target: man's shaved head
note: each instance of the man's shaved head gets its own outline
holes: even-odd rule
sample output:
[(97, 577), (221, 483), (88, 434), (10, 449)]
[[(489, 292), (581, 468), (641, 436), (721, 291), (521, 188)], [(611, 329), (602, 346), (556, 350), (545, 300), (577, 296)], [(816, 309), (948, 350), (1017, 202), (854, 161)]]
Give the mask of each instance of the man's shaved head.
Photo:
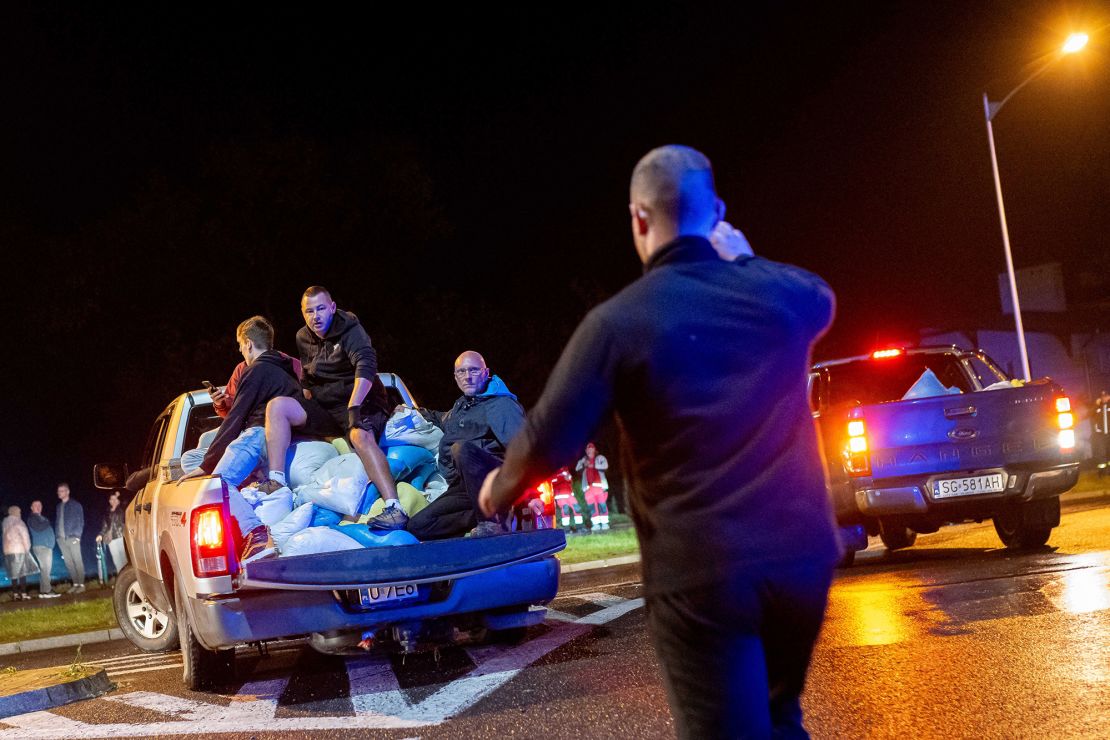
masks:
[(475, 351), (468, 350), (460, 354), (456, 359), (454, 364), (456, 368), (465, 365), (473, 365), (479, 367), (486, 367), (486, 362), (481, 354)]
[(454, 365), (454, 376), (459, 389), (467, 396), (472, 396), (484, 392), (490, 377), (489, 370), (482, 355), (475, 351), (465, 351), (456, 358)]
[(632, 174), (630, 186), (630, 202), (653, 212), (656, 216), (674, 224), (680, 234), (696, 234), (707, 235), (721, 216), (711, 163), (705, 155), (689, 146), (667, 145), (651, 150), (637, 164)]

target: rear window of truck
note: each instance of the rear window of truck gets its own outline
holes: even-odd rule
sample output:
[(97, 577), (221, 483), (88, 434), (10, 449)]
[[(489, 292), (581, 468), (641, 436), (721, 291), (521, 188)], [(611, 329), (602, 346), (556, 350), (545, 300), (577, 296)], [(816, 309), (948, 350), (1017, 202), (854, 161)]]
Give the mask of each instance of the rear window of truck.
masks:
[(890, 358), (860, 360), (838, 365), (832, 365), (826, 368), (828, 406), (883, 403), (901, 399), (927, 369), (931, 369), (944, 386), (958, 388), (965, 393), (976, 390), (961, 367), (961, 361), (957, 356), (947, 353), (939, 354), (908, 354)]

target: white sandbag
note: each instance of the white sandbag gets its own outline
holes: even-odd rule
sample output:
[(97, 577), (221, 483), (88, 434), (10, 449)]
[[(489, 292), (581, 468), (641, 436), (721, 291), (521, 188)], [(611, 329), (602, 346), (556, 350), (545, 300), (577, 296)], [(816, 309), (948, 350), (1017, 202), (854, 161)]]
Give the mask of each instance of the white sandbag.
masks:
[[(262, 522), (268, 526), (274, 526), (293, 511), (293, 495), (288, 487), (284, 487), (270, 494), (256, 495), (255, 513)], [(244, 492), (252, 489), (247, 488)]]
[(902, 400), (932, 397), (954, 394), (960, 394), (963, 392), (957, 387), (946, 388), (931, 369), (926, 368), (924, 372), (905, 394)]
[(286, 542), (289, 538), (299, 532), (308, 528), (313, 517), (314, 505), (310, 503), (305, 503), (295, 509), (280, 521), (270, 527), (270, 533), (279, 551), (283, 550)]
[(391, 416), (385, 427), (381, 443), (383, 447), (389, 447), (403, 445), (410, 445), (424, 448), (433, 452), (437, 450), (444, 432), (427, 420), (415, 409), (408, 407), (403, 407)]
[(369, 480), (361, 461), (355, 453), (334, 457), (313, 474), (312, 481), (297, 488), (297, 499), (301, 502), (310, 502), (316, 505), (347, 516), (355, 516), (359, 511)]
[(331, 443), (317, 440), (306, 440), (297, 442), (291, 445), (290, 453), (287, 457), (288, 481), (290, 487), (294, 489), (312, 481), (313, 475), (328, 461), (339, 456), (339, 453)]
[(424, 494), (429, 503), (433, 501), (446, 492), (448, 485), (443, 476), (437, 472), (428, 477), (425, 483)]
[(309, 527), (289, 537), (281, 551), (280, 556), (285, 557), (342, 551), (346, 550), (363, 549), (362, 545), (350, 537), (329, 527)]

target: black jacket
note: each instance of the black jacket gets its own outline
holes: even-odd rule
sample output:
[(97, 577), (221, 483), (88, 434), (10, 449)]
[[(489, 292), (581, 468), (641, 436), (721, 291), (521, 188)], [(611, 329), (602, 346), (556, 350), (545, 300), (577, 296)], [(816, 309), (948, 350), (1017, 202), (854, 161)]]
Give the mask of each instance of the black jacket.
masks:
[(356, 377), (372, 380), (372, 387), (363, 403), (364, 409), (368, 404), (388, 414), (389, 410), (384, 387), (378, 378), (377, 356), (368, 335), (354, 314), (343, 310), (336, 310), (325, 337), (321, 339), (306, 325), (297, 332), (296, 342), (304, 373), (303, 385), (321, 406), (329, 410), (347, 407)]
[(608, 410), (617, 412), (629, 454), (630, 502), (641, 545), (646, 590), (652, 594), (721, 582), (756, 562), (796, 560), (832, 565), (839, 554), (825, 483), (825, 473), (806, 393), (811, 345), (832, 320), (833, 292), (820, 278), (803, 270), (757, 257), (722, 262), (705, 238), (683, 236), (653, 254), (642, 277), (587, 314), (560, 357), (535, 408), (508, 451), (493, 493), (502, 502), (576, 457)]
[(302, 390), (296, 376), (291, 359), (273, 350), (268, 350), (255, 359), (241, 377), (232, 408), (221, 424), (217, 433), (200, 466), (206, 472), (212, 472), (231, 442), (235, 440), (244, 429), (264, 425), (266, 404), (273, 398), (281, 396), (298, 396)]
[(109, 510), (105, 512), (103, 523), (99, 534), (105, 543), (124, 536), (124, 531), (125, 511), (122, 503), (113, 510)]
[(471, 397), (462, 395), (448, 412), (439, 412), (419, 409), (424, 415), (444, 432), (439, 448), (438, 468), (449, 484), (457, 482), (459, 474), (449, 449), (457, 442), (475, 441), (485, 450), (496, 457), (503, 458), (509, 444), (524, 424), (524, 412), (515, 395), (510, 392), (499, 376), (493, 375), (483, 392)]

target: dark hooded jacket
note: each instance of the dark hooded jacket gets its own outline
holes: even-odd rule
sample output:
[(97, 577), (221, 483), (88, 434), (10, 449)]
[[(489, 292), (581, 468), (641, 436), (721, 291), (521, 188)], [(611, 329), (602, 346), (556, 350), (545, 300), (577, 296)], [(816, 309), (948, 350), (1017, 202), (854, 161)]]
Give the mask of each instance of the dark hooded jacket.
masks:
[(457, 482), (458, 475), (450, 449), (455, 442), (477, 441), (484, 450), (502, 459), (510, 442), (524, 424), (524, 410), (499, 376), (493, 375), (482, 392), (471, 397), (461, 396), (448, 412), (420, 411), (445, 432), (440, 442), (438, 463), (440, 472), (449, 483)]
[(273, 350), (268, 350), (257, 357), (242, 375), (232, 408), (222, 423), (200, 466), (206, 472), (212, 472), (230, 443), (236, 439), (244, 429), (264, 425), (266, 404), (275, 397), (284, 396), (295, 397), (301, 393), (301, 386), (297, 380), (292, 359)]
[(337, 309), (324, 338), (319, 337), (306, 325), (297, 332), (296, 342), (304, 373), (303, 381), (305, 389), (311, 391), (313, 399), (327, 410), (347, 408), (356, 377), (371, 380), (371, 389), (363, 403), (364, 408), (368, 405), (389, 414), (388, 404), (384, 387), (378, 378), (377, 357), (369, 336), (353, 313)]

